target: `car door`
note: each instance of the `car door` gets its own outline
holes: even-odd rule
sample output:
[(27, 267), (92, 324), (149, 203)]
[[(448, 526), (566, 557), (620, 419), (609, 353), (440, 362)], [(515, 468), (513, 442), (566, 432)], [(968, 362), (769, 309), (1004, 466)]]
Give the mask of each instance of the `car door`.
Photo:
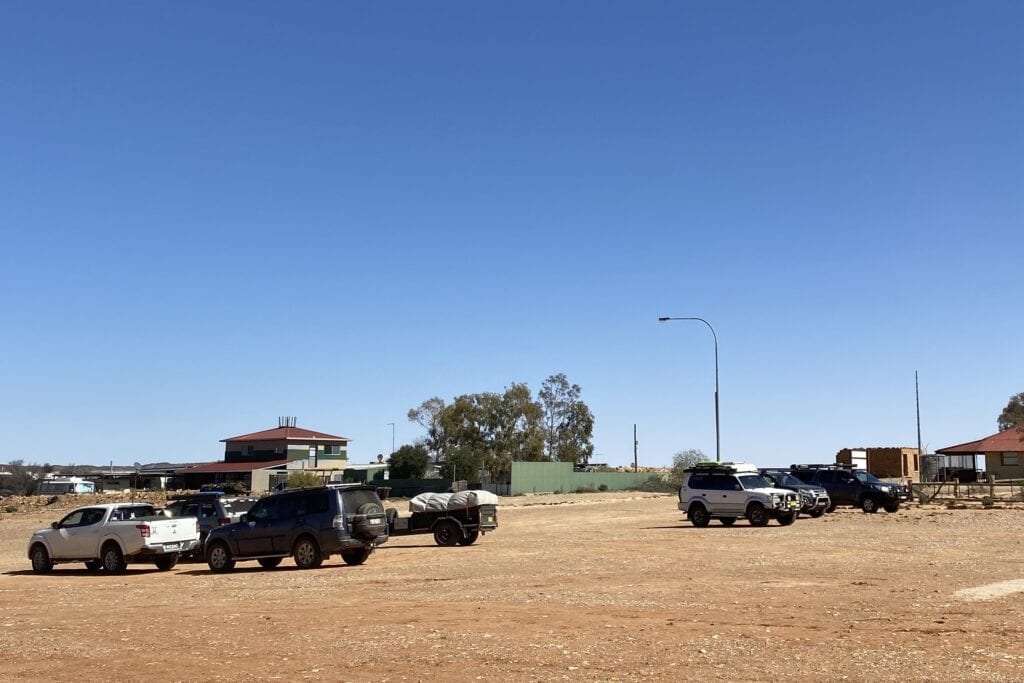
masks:
[(861, 485), (852, 472), (841, 470), (837, 470), (832, 473), (834, 478), (834, 486), (839, 493), (840, 502), (847, 504), (857, 504)]
[(74, 546), (76, 538), (73, 532), (80, 525), (86, 509), (79, 509), (71, 512), (57, 523), (52, 533), (48, 534), (47, 540), (50, 547), (50, 554), (54, 559), (76, 557)]
[(746, 496), (741, 484), (735, 476), (727, 475), (717, 475), (720, 480), (720, 491), (716, 492), (720, 495), (720, 510), (722, 514), (741, 516), (744, 512)]
[(99, 539), (96, 533), (96, 527), (104, 518), (106, 510), (102, 508), (87, 508), (71, 513), (62, 520), (57, 531), (60, 545), (59, 549), (54, 547), (51, 554), (55, 557), (74, 558), (93, 557), (98, 554), (96, 546)]
[(241, 525), (236, 532), (236, 539), (239, 556), (257, 556), (274, 554), (273, 540), (272, 535), (274, 525), (278, 524), (278, 498), (273, 496), (259, 501), (247, 514), (247, 523)]
[(283, 497), (279, 500), (277, 513), (279, 522), (271, 529), (271, 542), (275, 553), (286, 554), (290, 553), (295, 536), (304, 522), (305, 504), (306, 494), (295, 494)]
[(724, 498), (727, 492), (723, 489), (725, 476), (715, 474), (711, 474), (705, 478), (703, 496), (707, 503), (707, 508), (710, 513), (716, 515), (726, 513), (726, 501)]

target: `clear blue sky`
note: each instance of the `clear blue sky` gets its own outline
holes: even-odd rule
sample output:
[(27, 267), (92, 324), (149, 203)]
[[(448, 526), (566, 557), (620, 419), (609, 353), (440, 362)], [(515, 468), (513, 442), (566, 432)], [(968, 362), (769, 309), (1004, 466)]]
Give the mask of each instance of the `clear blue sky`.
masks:
[(224, 437), (276, 426), (277, 415), (298, 415), (300, 426), (350, 436), (352, 460), (365, 462), (390, 448), (393, 421), (399, 446), (422, 435), (405, 413), (425, 399), (540, 383), (558, 371), (580, 386), (596, 417), (596, 460), (631, 463), (633, 424), (638, 424), (641, 465), (668, 464), (674, 451), (694, 447), (715, 454), (712, 336), (700, 323), (657, 323), (659, 315), (706, 317), (720, 337), (722, 458), (770, 464), (828, 460), (843, 446), (915, 445), (914, 371), (920, 371), (923, 442), (932, 449), (988, 435), (1008, 397), (1023, 390), (1021, 285), (1024, 212), (1024, 5), (1018, 2), (686, 2), (587, 2), (552, 3), (5, 3), (0, 21), (0, 393), (1, 460), (114, 463), (219, 459)]

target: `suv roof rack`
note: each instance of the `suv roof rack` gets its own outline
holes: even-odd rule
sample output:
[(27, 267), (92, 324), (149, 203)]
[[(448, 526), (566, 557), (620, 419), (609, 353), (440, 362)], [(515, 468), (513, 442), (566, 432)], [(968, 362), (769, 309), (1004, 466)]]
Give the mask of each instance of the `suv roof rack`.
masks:
[(720, 473), (724, 474), (741, 473), (757, 473), (757, 468), (753, 465), (748, 463), (726, 462), (699, 462), (683, 470), (688, 473)]
[(848, 469), (850, 470), (857, 469), (856, 465), (843, 463), (833, 463), (829, 464), (792, 464), (789, 469)]

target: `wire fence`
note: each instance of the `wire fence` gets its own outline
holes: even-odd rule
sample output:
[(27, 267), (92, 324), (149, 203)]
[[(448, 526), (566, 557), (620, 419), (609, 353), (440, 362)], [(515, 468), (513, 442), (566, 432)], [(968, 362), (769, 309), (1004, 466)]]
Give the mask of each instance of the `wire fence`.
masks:
[(973, 501), (992, 504), (1006, 502), (1024, 502), (1024, 480), (1009, 480), (1007, 481), (962, 483), (954, 481), (919, 483), (912, 484), (915, 499), (922, 503), (941, 502), (964, 502)]

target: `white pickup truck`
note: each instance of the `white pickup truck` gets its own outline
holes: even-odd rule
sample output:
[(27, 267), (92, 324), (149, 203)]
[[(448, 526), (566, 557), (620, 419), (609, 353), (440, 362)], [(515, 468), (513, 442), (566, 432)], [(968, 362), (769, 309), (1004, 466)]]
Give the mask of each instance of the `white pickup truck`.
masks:
[(56, 563), (83, 562), (89, 571), (103, 570), (112, 573), (123, 573), (128, 563), (153, 563), (161, 570), (168, 570), (174, 567), (180, 555), (195, 548), (199, 542), (199, 523), (195, 517), (170, 518), (158, 513), (153, 505), (140, 503), (121, 503), (96, 505), (75, 509), (50, 527), (34, 532), (28, 544), (28, 556), (36, 573), (49, 573)]

